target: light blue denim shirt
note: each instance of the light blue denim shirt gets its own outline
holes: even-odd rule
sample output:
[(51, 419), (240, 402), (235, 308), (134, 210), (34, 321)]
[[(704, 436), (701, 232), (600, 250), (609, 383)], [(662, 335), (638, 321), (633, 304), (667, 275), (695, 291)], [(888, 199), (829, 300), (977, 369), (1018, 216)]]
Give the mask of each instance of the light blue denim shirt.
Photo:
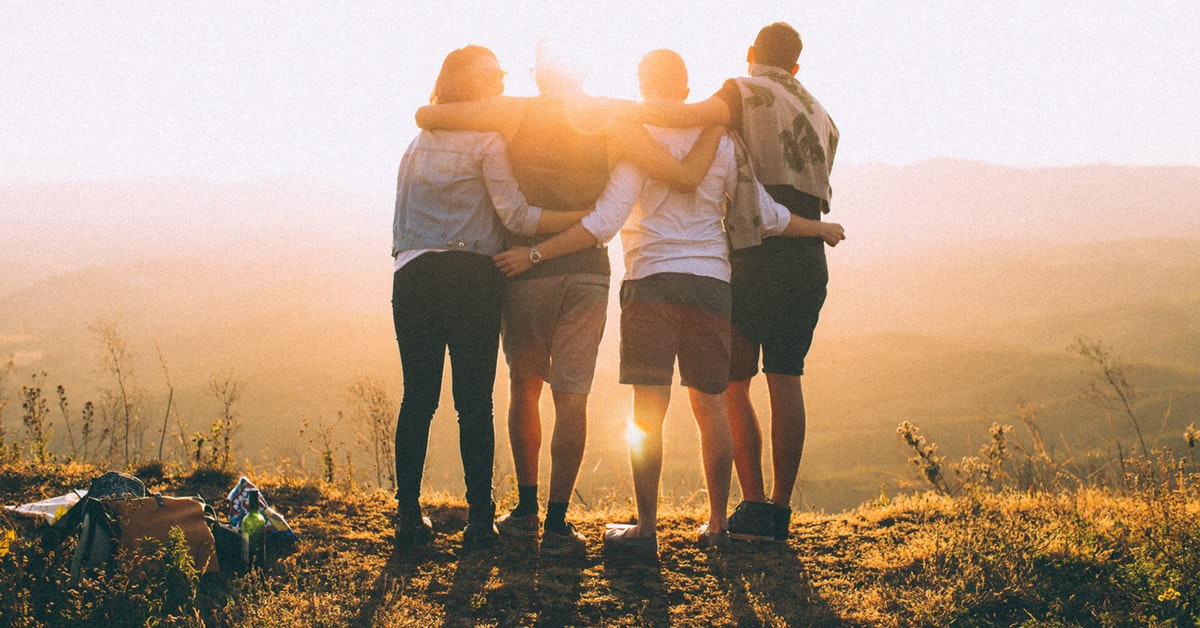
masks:
[(403, 251), (420, 249), (457, 250), (493, 255), (504, 250), (504, 227), (520, 235), (532, 235), (540, 219), (542, 210), (527, 203), (512, 175), (503, 139), (496, 133), (438, 130), (421, 132), (411, 143), (402, 159), (399, 171), (393, 228), (392, 257)]

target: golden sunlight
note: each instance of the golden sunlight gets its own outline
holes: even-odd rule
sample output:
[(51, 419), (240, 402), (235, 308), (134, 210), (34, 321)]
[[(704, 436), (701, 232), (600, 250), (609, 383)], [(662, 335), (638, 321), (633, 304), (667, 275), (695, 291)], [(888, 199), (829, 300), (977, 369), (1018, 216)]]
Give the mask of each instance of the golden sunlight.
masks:
[(629, 445), (632, 451), (637, 452), (641, 449), (646, 437), (645, 432), (638, 427), (632, 416), (628, 418), (624, 436), (626, 441)]

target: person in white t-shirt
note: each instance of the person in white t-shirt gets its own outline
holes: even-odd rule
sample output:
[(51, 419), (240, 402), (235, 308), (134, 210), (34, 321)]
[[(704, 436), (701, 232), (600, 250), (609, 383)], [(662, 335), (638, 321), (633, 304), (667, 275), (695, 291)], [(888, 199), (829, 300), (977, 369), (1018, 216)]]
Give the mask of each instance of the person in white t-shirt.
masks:
[[(617, 164), (595, 209), (576, 226), (538, 245), (544, 260), (602, 244), (621, 231), (626, 273), (621, 289), (621, 333), (620, 382), (634, 386), (634, 422), (630, 429), (631, 455), (638, 515), (636, 525), (610, 525), (603, 538), (606, 548), (638, 554), (657, 554), (657, 501), (662, 462), (662, 426), (667, 408), (676, 359), (699, 427), (710, 511), (697, 536), (701, 546), (721, 548), (730, 545), (726, 518), (732, 466), (732, 443), (724, 395), (729, 376), (731, 307), (729, 245), (723, 224), (727, 199), (735, 193), (738, 174), (732, 140), (725, 136), (706, 175), (694, 192), (682, 192), (649, 178), (627, 163)], [(686, 65), (676, 52), (655, 49), (639, 63), (639, 80), (643, 99), (684, 101), (688, 94)], [(832, 246), (844, 237), (840, 225), (794, 217), (757, 185), (763, 233), (769, 235), (820, 237)], [(703, 129), (680, 129), (649, 128), (655, 139), (677, 157), (687, 154)], [(511, 277), (530, 268), (527, 248), (514, 247), (496, 257), (497, 267)]]

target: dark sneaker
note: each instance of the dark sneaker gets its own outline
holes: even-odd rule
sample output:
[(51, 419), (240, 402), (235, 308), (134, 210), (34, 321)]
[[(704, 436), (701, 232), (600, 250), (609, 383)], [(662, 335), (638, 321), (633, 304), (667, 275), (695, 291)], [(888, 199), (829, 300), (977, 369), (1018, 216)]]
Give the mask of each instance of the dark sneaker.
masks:
[(757, 541), (777, 541), (775, 505), (763, 502), (742, 501), (728, 519), (729, 533), (732, 538), (740, 540)]
[(495, 507), (494, 503), (489, 502), (481, 505), (469, 505), (467, 525), (463, 533), (463, 550), (470, 550), (488, 548), (495, 545), (499, 537), (499, 533), (494, 522), (495, 514)]
[(607, 524), (603, 537), (603, 543), (606, 551), (634, 556), (656, 558), (658, 554), (658, 544), (656, 536), (640, 537), (633, 537), (626, 535), (634, 526), (630, 524)]
[(496, 522), (496, 526), (501, 536), (507, 538), (531, 539), (537, 537), (540, 524), (540, 520), (537, 513), (525, 515), (519, 515), (514, 511), (500, 517)]
[(464, 550), (472, 550), (489, 548), (494, 546), (498, 542), (499, 534), (495, 525), (489, 521), (485, 522), (469, 522), (463, 532), (463, 537), (462, 546)]
[(726, 550), (732, 547), (732, 541), (728, 530), (715, 531), (715, 532), (710, 531), (707, 523), (701, 525), (697, 532), (697, 541), (701, 548), (706, 549)]
[(792, 508), (776, 504), (772, 504), (774, 511), (774, 516), (775, 540), (787, 542), (789, 536)]
[(433, 537), (433, 531), (431, 520), (426, 516), (419, 519), (410, 519), (403, 518), (397, 519), (394, 542), (397, 547), (406, 549), (429, 543)]
[(545, 528), (542, 533), (540, 548), (541, 553), (554, 556), (575, 555), (586, 555), (586, 538), (576, 530), (573, 524), (566, 523), (565, 533)]

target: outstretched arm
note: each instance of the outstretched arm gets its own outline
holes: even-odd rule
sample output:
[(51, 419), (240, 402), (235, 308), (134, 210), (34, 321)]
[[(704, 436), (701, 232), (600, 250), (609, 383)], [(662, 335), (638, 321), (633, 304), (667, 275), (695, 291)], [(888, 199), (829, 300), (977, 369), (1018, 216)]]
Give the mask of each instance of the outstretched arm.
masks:
[(609, 129), (610, 163), (625, 161), (632, 164), (649, 178), (663, 182), (678, 190), (688, 192), (693, 191), (704, 177), (712, 163), (721, 137), (724, 132), (724, 127), (709, 127), (704, 130), (683, 161), (677, 159), (664, 147), (641, 125), (624, 122), (614, 122)]
[(706, 100), (695, 103), (688, 103), (665, 101), (631, 101), (627, 100), (617, 101), (615, 105), (615, 115), (619, 118), (631, 122), (671, 128), (685, 128), (697, 126), (728, 125), (732, 119), (728, 104), (718, 96), (714, 95)]
[(525, 99), (516, 97), (498, 96), (476, 101), (460, 102), (421, 106), (415, 114), (416, 125), (423, 129), (445, 129), (499, 132), (507, 139), (512, 137), (519, 125), (523, 112)]

